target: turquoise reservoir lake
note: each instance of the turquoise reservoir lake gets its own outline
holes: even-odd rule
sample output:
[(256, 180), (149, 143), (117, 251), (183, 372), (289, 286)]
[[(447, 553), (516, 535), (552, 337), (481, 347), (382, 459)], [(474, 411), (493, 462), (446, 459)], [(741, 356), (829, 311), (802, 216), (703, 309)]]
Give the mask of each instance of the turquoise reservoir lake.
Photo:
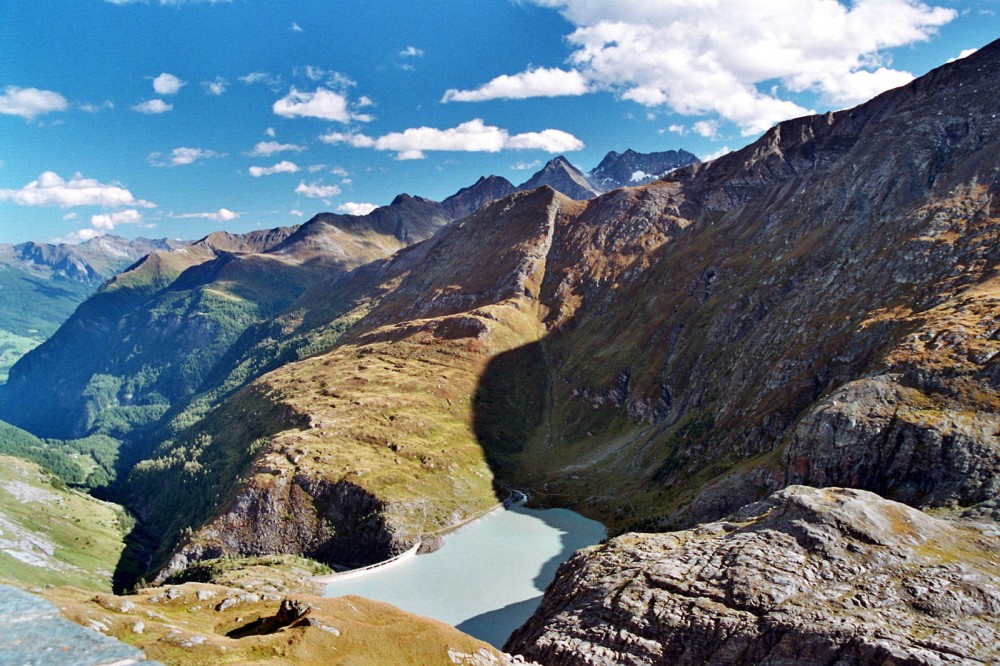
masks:
[(407, 559), (395, 564), (327, 585), (325, 596), (357, 595), (391, 604), (405, 610), (442, 621), (500, 648), (511, 632), (528, 619), (538, 605), (545, 588), (554, 577), (557, 567), (577, 549), (598, 543), (607, 533), (602, 524), (565, 509), (538, 510), (515, 507), (490, 514), (445, 537), (444, 546), (436, 552)]

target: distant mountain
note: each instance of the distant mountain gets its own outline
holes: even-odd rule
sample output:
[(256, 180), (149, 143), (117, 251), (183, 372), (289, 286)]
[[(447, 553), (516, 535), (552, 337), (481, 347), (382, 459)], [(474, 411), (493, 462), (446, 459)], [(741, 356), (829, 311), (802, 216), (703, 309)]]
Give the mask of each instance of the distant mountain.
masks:
[(696, 156), (684, 150), (659, 152), (644, 154), (629, 149), (623, 153), (610, 151), (596, 168), (585, 174), (570, 163), (564, 156), (559, 156), (551, 160), (540, 170), (513, 191), (528, 191), (546, 185), (576, 200), (586, 200), (615, 189), (646, 184), (658, 179), (677, 168), (700, 163)]
[(92, 284), (95, 288), (113, 275), (123, 270), (143, 256), (153, 251), (174, 249), (185, 246), (186, 242), (169, 239), (152, 239), (140, 238), (132, 240), (112, 235), (103, 235), (78, 244), (28, 242), (14, 245), (0, 244), (0, 265), (15, 265), (26, 270), (35, 270), (50, 277), (72, 280)]
[(559, 156), (551, 160), (539, 171), (534, 174), (530, 179), (519, 186), (517, 191), (529, 191), (547, 185), (573, 199), (581, 200), (593, 198), (603, 192), (599, 189), (594, 187), (588, 180), (586, 176), (563, 157)]
[(201, 410), (273, 365), (300, 357), (307, 349), (343, 332), (343, 324), (290, 345), (274, 343), (283, 335), (266, 324), (311, 288), (329, 298), (325, 285), (355, 267), (389, 255), (413, 243), (425, 240), (445, 225), (514, 190), (506, 179), (490, 176), (440, 202), (405, 194), (363, 216), (320, 213), (301, 226), (234, 234), (222, 230), (178, 249), (152, 252), (106, 284), (74, 314), (56, 334), (12, 369), (10, 389), (0, 394), (0, 409), (9, 421), (42, 436), (69, 439), (88, 432), (120, 437), (163, 418), (171, 408), (180, 413), (198, 395), (197, 410)]
[(0, 382), (5, 381), (9, 369), (17, 359), (51, 335), (72, 313), (75, 308), (96, 290), (102, 283), (150, 252), (183, 247), (183, 242), (166, 239), (151, 240), (143, 238), (132, 240), (106, 234), (79, 244), (60, 244), (29, 242), (17, 244), (0, 244)]
[(587, 174), (588, 180), (596, 187), (606, 192), (620, 187), (642, 185), (661, 178), (671, 171), (681, 167), (699, 163), (699, 159), (693, 154), (684, 150), (658, 152), (643, 154), (630, 149), (622, 153), (613, 151), (608, 153), (598, 166)]

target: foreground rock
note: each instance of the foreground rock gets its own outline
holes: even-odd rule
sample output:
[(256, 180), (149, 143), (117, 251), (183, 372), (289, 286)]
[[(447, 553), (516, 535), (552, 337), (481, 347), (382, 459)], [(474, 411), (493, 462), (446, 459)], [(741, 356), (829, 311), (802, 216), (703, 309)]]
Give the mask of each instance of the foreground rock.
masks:
[(562, 567), (535, 615), (510, 640), (506, 648), (552, 666), (567, 664), (749, 664), (753, 663), (866, 664), (994, 663), (1000, 656), (1000, 539), (998, 533), (965, 528), (864, 491), (793, 486), (738, 511), (728, 520), (669, 534), (627, 534), (577, 554)]

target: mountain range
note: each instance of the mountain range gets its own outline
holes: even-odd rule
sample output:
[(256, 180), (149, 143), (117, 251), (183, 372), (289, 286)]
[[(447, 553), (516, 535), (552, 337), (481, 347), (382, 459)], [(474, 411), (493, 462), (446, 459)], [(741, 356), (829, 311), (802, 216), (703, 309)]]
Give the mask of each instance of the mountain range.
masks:
[(111, 235), (105, 235), (77, 244), (61, 244), (29, 242), (18, 244), (0, 244), (0, 382), (4, 381), (9, 369), (18, 358), (53, 334), (79, 304), (92, 294), (103, 282), (152, 251), (180, 248), (184, 243), (170, 240), (126, 239)]
[[(43, 437), (107, 436), (121, 441), (117, 481), (106, 490), (140, 519), (117, 582), (175, 577), (202, 560), (290, 553), (349, 568), (382, 560), (493, 504), (505, 483), (527, 490), (539, 504), (566, 506), (602, 521), (618, 538), (564, 565), (538, 613), (508, 647), (551, 664), (676, 660), (683, 662), (837, 658), (859, 663), (995, 655), (1000, 594), (995, 583), (1000, 491), (1000, 276), (1000, 99), (992, 79), (1000, 64), (1000, 41), (855, 108), (783, 122), (743, 149), (706, 163), (691, 162), (647, 183), (597, 194), (612, 183), (639, 182), (666, 168), (630, 152), (607, 158), (586, 177), (559, 157), (521, 187), (490, 177), (440, 203), (405, 195), (364, 217), (322, 214), (299, 227), (240, 235), (216, 234), (179, 249), (154, 252), (105, 284), (54, 335), (15, 365), (0, 395), (0, 418)], [(907, 628), (878, 634), (880, 622), (857, 609), (904, 609)], [(830, 598), (795, 596), (820, 579), (834, 581)], [(930, 589), (961, 584), (954, 605)], [(723, 625), (734, 639), (716, 641)]]

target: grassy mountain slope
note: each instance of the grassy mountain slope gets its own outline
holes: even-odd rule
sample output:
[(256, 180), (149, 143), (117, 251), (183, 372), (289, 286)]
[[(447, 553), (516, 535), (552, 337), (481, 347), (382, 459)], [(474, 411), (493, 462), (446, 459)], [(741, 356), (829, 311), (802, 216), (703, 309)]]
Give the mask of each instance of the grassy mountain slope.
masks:
[[(997, 43), (856, 109), (781, 123), (753, 145), (714, 162), (684, 169), (659, 182), (576, 203), (546, 188), (506, 198), (396, 256), (357, 269), (336, 281), (337, 296), (318, 285), (285, 323), (290, 336), (339, 322), (348, 327), (331, 350), (275, 369), (187, 432), (132, 478), (131, 489), (180, 483), (196, 438), (239, 414), (252, 438), (214, 437), (199, 455), (243, 459), (226, 477), (204, 473), (230, 492), (200, 512), (170, 566), (227, 553), (254, 554), (285, 548), (335, 562), (376, 559), (492, 500), (492, 476), (528, 486), (540, 501), (573, 506), (617, 528), (673, 526), (713, 518), (788, 482), (855, 485), (919, 505), (967, 507), (996, 501), (998, 475), (995, 275), (1000, 134), (989, 80), (1000, 53)], [(170, 513), (153, 501), (146, 515), (156, 525)], [(248, 395), (265, 402), (250, 411), (242, 406)]]
[(124, 538), (133, 522), (120, 506), (100, 501), (69, 488), (59, 479), (30, 462), (4, 454), (0, 459), (0, 579), (23, 585), (71, 585), (90, 590), (111, 591), (112, 575), (124, 546)]

